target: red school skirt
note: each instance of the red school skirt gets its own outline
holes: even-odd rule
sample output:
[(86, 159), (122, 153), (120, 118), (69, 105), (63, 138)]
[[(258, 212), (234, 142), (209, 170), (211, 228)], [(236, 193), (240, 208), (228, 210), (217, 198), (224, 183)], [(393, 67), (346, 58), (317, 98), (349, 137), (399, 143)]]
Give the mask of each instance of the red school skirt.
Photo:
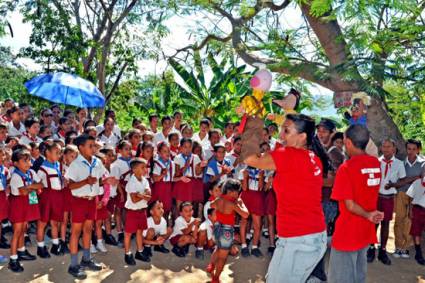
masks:
[(271, 189), (266, 192), (265, 193), (265, 214), (268, 215), (276, 215), (277, 203), (276, 197), (275, 193), (273, 189)]
[(192, 187), (193, 189), (192, 181), (185, 183), (182, 181), (178, 181), (173, 184), (173, 196), (176, 200), (183, 201), (192, 201)]
[(155, 183), (154, 184), (152, 190), (152, 196), (150, 202), (157, 201), (155, 200), (160, 200), (163, 204), (164, 212), (167, 213), (171, 211), (172, 205), (172, 182), (168, 182), (160, 181)]
[(202, 178), (193, 178), (191, 182), (192, 186), (192, 201), (195, 202), (204, 202), (204, 184), (202, 180)]
[(28, 195), (22, 195), (18, 196), (10, 195), (9, 198), (9, 219), (11, 223), (17, 223), (28, 222), (40, 219), (40, 213), (39, 204), (29, 204), (29, 199)]
[(1, 221), (8, 218), (9, 208), (9, 204), (7, 196), (5, 191), (3, 190), (4, 191), (0, 191), (0, 221)]
[(47, 223), (51, 220), (55, 221), (62, 222), (64, 217), (64, 208), (63, 210), (64, 202), (64, 193), (62, 190), (44, 189), (43, 192), (39, 196), (40, 220)]
[[(95, 220), (104, 220), (108, 219), (109, 215), (109, 212), (107, 208), (107, 204), (106, 206), (102, 206), (102, 208), (97, 208)], [(97, 198), (96, 203), (96, 208), (98, 204), (102, 202), (103, 195), (99, 195)]]
[(261, 191), (246, 190), (241, 193), (241, 199), (242, 199), (250, 214), (254, 214), (259, 216), (263, 216), (265, 213), (265, 200), (264, 193)]

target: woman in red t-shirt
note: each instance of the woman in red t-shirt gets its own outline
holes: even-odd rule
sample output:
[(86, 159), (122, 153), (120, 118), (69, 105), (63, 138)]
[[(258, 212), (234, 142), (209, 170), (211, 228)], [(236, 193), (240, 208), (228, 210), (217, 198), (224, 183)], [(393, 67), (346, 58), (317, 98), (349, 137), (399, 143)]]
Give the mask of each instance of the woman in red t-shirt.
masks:
[(303, 114), (288, 114), (281, 130), (281, 139), (286, 146), (278, 149), (269, 154), (265, 154), (260, 157), (255, 155), (249, 156), (244, 162), (249, 166), (267, 170), (276, 170), (273, 186), (276, 194), (277, 204), (277, 232), (279, 239), (276, 244), (276, 249), (268, 269), (267, 282), (281, 282), (282, 278), (287, 282), (305, 282), (318, 262), (326, 251), (326, 228), (321, 203), (321, 190), (323, 182), (323, 175), (327, 173), (328, 167), (328, 159), (326, 153), (318, 140), (314, 135), (315, 129), (315, 123), (313, 119)]

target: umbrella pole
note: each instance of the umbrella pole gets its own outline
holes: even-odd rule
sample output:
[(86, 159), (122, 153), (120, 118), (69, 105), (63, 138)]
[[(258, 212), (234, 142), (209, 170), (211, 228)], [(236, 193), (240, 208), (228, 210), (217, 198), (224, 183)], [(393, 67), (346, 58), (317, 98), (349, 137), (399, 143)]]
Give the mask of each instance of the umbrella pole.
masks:
[(66, 87), (66, 92), (64, 104), (65, 104), (64, 109), (65, 112), (67, 105), (67, 101), (68, 91), (69, 87)]

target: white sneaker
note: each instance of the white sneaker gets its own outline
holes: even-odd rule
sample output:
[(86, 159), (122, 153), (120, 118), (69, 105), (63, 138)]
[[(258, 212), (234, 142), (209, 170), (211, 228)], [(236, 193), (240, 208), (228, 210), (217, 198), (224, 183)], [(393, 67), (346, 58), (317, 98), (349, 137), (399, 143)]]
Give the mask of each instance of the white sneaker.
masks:
[(93, 254), (97, 253), (97, 251), (96, 247), (92, 244), (91, 243), (90, 249), (90, 253)]
[(409, 251), (407, 250), (403, 250), (401, 253), (401, 258), (408, 259), (410, 258)]
[(395, 258), (400, 258), (402, 255), (402, 251), (400, 249), (396, 249), (394, 253), (391, 255)]
[(101, 252), (106, 253), (107, 251), (106, 247), (104, 246), (103, 241), (102, 242), (98, 242), (96, 246), (97, 250), (99, 250)]

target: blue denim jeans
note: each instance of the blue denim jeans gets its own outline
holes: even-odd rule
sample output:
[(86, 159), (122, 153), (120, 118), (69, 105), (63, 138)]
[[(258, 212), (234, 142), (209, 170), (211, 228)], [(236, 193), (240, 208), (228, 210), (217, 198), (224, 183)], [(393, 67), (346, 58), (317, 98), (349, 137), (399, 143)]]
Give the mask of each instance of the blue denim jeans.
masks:
[(277, 242), (273, 257), (270, 263), (266, 277), (266, 283), (305, 283), (308, 278), (317, 264), (326, 252), (327, 244), (327, 238), (326, 231), (323, 232), (296, 237), (282, 238), (284, 237), (279, 238)]
[(215, 242), (217, 246), (217, 248), (222, 249), (229, 250), (231, 247), (233, 243), (234, 237), (234, 229), (233, 227), (229, 225), (225, 225), (217, 222), (216, 224), (215, 222), (213, 233)]

